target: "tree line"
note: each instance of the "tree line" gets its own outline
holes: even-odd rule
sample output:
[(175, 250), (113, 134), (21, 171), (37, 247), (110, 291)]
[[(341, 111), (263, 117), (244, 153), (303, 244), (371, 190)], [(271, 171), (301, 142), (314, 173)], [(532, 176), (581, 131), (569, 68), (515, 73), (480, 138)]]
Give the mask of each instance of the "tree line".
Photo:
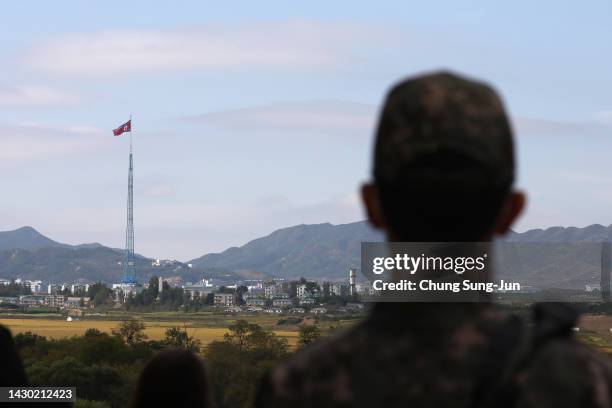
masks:
[[(190, 335), (186, 327), (174, 327), (167, 329), (163, 340), (149, 340), (145, 333), (146, 326), (142, 321), (131, 319), (123, 322), (109, 334), (95, 329), (88, 329), (83, 335), (64, 339), (51, 339), (28, 332), (15, 335), (15, 342), (24, 362), (31, 386), (77, 386), (78, 407), (122, 407), (126, 406), (141, 370), (154, 353), (170, 348), (183, 348), (202, 354), (208, 369), (217, 407), (241, 407), (249, 405), (254, 395), (257, 385), (263, 374), (289, 356), (292, 352), (286, 340), (276, 335), (273, 331), (241, 319), (230, 326), (222, 341), (214, 341), (203, 347), (199, 340)], [(316, 325), (301, 325), (297, 346), (309, 344), (317, 340), (322, 334)]]

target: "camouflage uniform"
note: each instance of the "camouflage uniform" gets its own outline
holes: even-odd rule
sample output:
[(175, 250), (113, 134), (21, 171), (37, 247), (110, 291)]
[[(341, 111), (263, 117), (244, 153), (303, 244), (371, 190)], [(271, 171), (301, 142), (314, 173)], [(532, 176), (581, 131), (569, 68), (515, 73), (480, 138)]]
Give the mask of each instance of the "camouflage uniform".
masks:
[(493, 304), (426, 304), (422, 303), (402, 304), (377, 304), (367, 319), (344, 332), (297, 352), (289, 362), (273, 371), (263, 382), (256, 400), (256, 407), (480, 407), (492, 406), (537, 407), (611, 407), (612, 370), (607, 360), (572, 338), (570, 325), (573, 319), (558, 319), (554, 313), (542, 313), (535, 329), (517, 316), (506, 313)]
[[(256, 407), (538, 407), (611, 407), (612, 372), (607, 360), (571, 337), (576, 315), (567, 307), (552, 304), (542, 305), (536, 309), (534, 325), (489, 303), (380, 303), (365, 320), (344, 332), (298, 352), (285, 364), (271, 372), (263, 381), (256, 399)], [(470, 242), (488, 236), (514, 180), (515, 164), (512, 132), (500, 98), (490, 86), (443, 71), (400, 82), (389, 91), (377, 130), (374, 152), (373, 176), (388, 235), (399, 241), (428, 242)]]

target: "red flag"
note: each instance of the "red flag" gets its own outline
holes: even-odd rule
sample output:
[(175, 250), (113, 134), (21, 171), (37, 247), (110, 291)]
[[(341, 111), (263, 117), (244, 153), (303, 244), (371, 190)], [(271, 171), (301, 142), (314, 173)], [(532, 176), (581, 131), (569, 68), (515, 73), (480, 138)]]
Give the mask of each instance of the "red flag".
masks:
[(118, 136), (125, 132), (131, 132), (131, 120), (128, 121), (116, 129), (113, 130), (113, 134), (114, 136)]

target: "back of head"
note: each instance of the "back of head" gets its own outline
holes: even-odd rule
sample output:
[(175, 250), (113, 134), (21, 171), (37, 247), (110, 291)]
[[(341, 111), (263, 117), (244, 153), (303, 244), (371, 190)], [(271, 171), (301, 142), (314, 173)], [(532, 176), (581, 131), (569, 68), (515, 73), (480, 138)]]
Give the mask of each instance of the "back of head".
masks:
[(139, 408), (156, 406), (184, 408), (191, 407), (195, 408), (212, 407), (212, 399), (208, 385), (206, 372), (202, 362), (194, 353), (182, 350), (173, 350), (157, 354), (146, 366), (140, 376), (132, 401), (132, 407)]
[(382, 111), (376, 136), (373, 175), (383, 218), (390, 238), (397, 241), (479, 241), (488, 237), (514, 180), (514, 153), (512, 132), (501, 101), (494, 90), (487, 85), (449, 73), (441, 72), (409, 79), (394, 86), (389, 93)]
[(14, 342), (8, 329), (0, 325), (0, 387), (17, 386), (23, 386), (27, 385), (26, 375), (21, 360)]

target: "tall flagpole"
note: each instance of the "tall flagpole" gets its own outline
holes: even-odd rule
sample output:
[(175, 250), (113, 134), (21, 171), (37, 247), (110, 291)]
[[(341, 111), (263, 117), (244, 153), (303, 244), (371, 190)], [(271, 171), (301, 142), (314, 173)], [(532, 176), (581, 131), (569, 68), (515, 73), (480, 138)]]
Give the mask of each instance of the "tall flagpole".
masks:
[(128, 180), (127, 215), (126, 238), (125, 254), (122, 283), (132, 285), (137, 283), (136, 277), (135, 264), (134, 241), (133, 209), (133, 157), (132, 134), (132, 130), (131, 123), (132, 117), (130, 114), (130, 144), (129, 165)]

